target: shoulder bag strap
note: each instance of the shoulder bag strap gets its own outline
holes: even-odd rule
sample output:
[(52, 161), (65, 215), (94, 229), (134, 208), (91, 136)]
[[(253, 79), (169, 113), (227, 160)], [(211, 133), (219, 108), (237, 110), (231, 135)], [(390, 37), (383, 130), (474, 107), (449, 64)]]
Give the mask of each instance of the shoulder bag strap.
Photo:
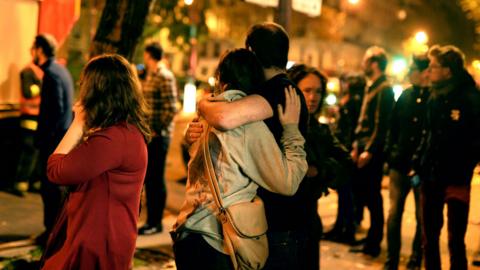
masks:
[(221, 212), (225, 212), (225, 208), (223, 206), (223, 202), (222, 202), (220, 190), (218, 184), (218, 180), (215, 173), (214, 167), (212, 161), (208, 141), (210, 132), (210, 128), (207, 124), (206, 131), (202, 139), (202, 147), (206, 172), (205, 175), (208, 179), (209, 184), (215, 203), (220, 211)]

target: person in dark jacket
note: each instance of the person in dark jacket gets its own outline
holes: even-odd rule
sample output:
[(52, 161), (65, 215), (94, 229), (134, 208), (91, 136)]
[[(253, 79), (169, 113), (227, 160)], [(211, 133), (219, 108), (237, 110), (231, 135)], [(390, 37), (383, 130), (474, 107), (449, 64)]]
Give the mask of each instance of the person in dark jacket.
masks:
[(383, 176), (383, 167), (385, 160), (383, 152), (391, 113), (394, 103), (394, 94), (385, 74), (385, 70), (388, 62), (385, 51), (381, 48), (377, 47), (370, 47), (366, 53), (363, 62), (363, 66), (365, 74), (371, 82), (365, 93), (357, 127), (355, 131), (355, 139), (351, 155), (358, 168), (353, 181), (354, 187), (354, 197), (356, 201), (357, 212), (366, 205), (370, 213), (370, 227), (363, 246), (352, 248), (350, 252), (360, 252), (373, 257), (377, 257), (380, 253), (380, 246), (383, 236), (384, 217), (383, 210), (383, 200), (381, 194), (381, 183)]
[[(361, 107), (366, 84), (363, 74), (347, 74), (345, 77), (345, 86), (339, 103), (340, 109), (340, 115), (335, 134), (339, 141), (351, 152), (352, 146), (355, 134), (354, 131), (356, 127)], [(345, 184), (340, 186), (336, 189), (338, 197), (338, 207), (336, 220), (332, 229), (324, 234), (323, 238), (330, 241), (351, 244), (355, 243), (355, 230), (354, 207), (351, 181), (347, 181)]]
[(470, 200), (471, 182), (474, 169), (480, 158), (480, 94), (471, 75), (465, 69), (464, 54), (457, 48), (453, 46), (433, 46), (429, 52), (429, 77), (432, 84), (431, 96), (427, 104), (427, 111), (425, 123), (425, 135), (418, 154), (419, 158), (414, 170), (419, 176), (422, 182), (421, 193), (425, 257), (425, 266), (427, 270), (434, 269), (441, 269), (439, 246), (440, 231), (443, 226), (443, 211), (445, 203), (448, 208), (448, 232), (451, 269), (460, 270), (467, 269), (466, 247), (464, 239), (467, 227)]
[(54, 150), (64, 135), (72, 120), (72, 114), (73, 82), (70, 74), (67, 69), (59, 64), (55, 60), (56, 46), (56, 42), (53, 36), (46, 34), (42, 34), (35, 37), (35, 40), (32, 46), (35, 64), (39, 65), (44, 73), (41, 91), (41, 96), (40, 109), (38, 119), (38, 125), (35, 137), (35, 143), (39, 150), (39, 167), (41, 182), (41, 193), (44, 206), (44, 224), (46, 231), (36, 238), (39, 244), (44, 245), (53, 226), (57, 215), (61, 207), (63, 195), (60, 186), (49, 182), (46, 174), (47, 162), (49, 156)]
[(306, 136), (305, 150), (307, 154), (307, 162), (309, 166), (307, 173), (293, 199), (297, 201), (296, 205), (303, 205), (298, 210), (300, 219), (305, 221), (303, 226), (306, 226), (306, 235), (305, 248), (303, 254), (303, 259), (304, 265), (299, 265), (296, 269), (319, 270), (320, 253), (319, 242), (323, 231), (321, 219), (318, 214), (318, 199), (324, 194), (328, 192), (328, 187), (336, 188), (342, 185), (349, 177), (353, 164), (347, 150), (332, 133), (328, 125), (319, 123), (318, 116), (321, 111), (326, 92), (327, 77), (316, 69), (302, 64), (294, 66), (288, 70), (288, 76), (296, 84), (303, 94), (310, 114), (308, 130)]
[(411, 180), (416, 178), (409, 177), (408, 174), (412, 168), (412, 158), (420, 142), (426, 108), (426, 104), (429, 94), (428, 65), (429, 61), (426, 55), (413, 56), (413, 62), (409, 71), (409, 78), (412, 86), (403, 92), (396, 103), (391, 118), (391, 122), (386, 151), (388, 156), (390, 182), (389, 187), (390, 207), (387, 222), (387, 258), (384, 270), (398, 270), (401, 242), (401, 229), (402, 219), (406, 198), (411, 189), (413, 190), (415, 201), (417, 226), (412, 247), (412, 253), (406, 267), (409, 270), (420, 269), (422, 256), (421, 241), (421, 218), (420, 195), (419, 183)]

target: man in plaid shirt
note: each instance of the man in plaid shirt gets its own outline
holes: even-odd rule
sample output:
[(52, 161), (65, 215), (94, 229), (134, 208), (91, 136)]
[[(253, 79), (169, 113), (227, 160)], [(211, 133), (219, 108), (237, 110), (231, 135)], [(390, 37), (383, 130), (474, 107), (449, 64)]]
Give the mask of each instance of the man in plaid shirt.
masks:
[(146, 224), (139, 229), (139, 234), (146, 235), (157, 233), (162, 231), (162, 218), (166, 200), (166, 188), (164, 174), (167, 154), (173, 127), (173, 120), (174, 116), (177, 111), (176, 105), (177, 95), (176, 81), (173, 73), (160, 63), (163, 54), (163, 50), (159, 43), (153, 42), (146, 46), (144, 53), (144, 62), (146, 70), (146, 75), (142, 81), (142, 87), (145, 99), (150, 109), (150, 125), (153, 135), (152, 140), (148, 146), (148, 165), (145, 179), (145, 183), (147, 210), (147, 219)]

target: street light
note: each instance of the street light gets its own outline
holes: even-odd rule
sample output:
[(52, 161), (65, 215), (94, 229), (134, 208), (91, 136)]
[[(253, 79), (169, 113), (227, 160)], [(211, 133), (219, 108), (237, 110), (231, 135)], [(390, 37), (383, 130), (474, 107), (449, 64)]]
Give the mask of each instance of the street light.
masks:
[(348, 3), (353, 5), (357, 5), (360, 1), (361, 0), (348, 0)]
[(423, 31), (418, 31), (415, 35), (415, 39), (418, 43), (423, 44), (427, 43), (428, 39), (428, 35)]
[(184, 0), (184, 3), (188, 6), (190, 6), (193, 2), (193, 0)]

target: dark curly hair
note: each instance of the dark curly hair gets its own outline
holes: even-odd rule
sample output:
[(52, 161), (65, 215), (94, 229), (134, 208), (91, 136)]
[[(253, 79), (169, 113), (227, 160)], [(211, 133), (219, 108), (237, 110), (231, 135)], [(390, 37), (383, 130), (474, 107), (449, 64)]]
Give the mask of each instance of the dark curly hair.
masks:
[(146, 104), (141, 89), (140, 83), (137, 76), (129, 62), (120, 55), (112, 54), (105, 54), (94, 58), (89, 61), (82, 71), (80, 81), (80, 89), (79, 100), (85, 111), (85, 123), (87, 130), (99, 128), (105, 128), (121, 122), (126, 122), (137, 126), (147, 142), (150, 140), (151, 134), (149, 126), (147, 123), (147, 113)]

